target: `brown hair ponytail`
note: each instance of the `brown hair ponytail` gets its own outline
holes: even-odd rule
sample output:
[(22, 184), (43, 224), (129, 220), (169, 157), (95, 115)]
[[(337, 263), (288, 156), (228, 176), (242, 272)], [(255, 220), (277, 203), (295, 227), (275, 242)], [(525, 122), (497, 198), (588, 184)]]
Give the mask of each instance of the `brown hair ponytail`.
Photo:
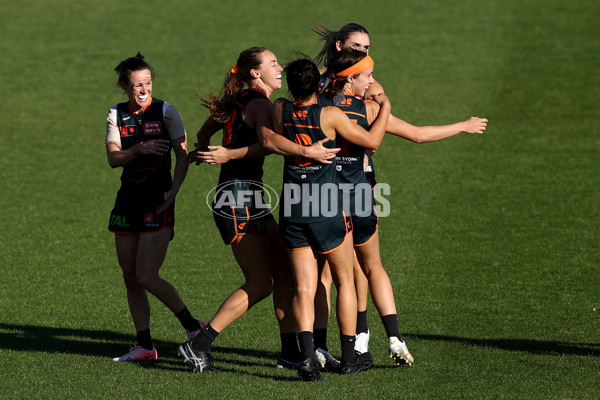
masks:
[(258, 69), (262, 61), (260, 55), (268, 49), (262, 47), (253, 47), (241, 52), (236, 63), (235, 67), (230, 69), (226, 76), (223, 87), (220, 92), (219, 97), (211, 93), (207, 99), (199, 97), (204, 106), (208, 108), (213, 118), (219, 122), (225, 122), (230, 118), (235, 101), (239, 95), (244, 89), (253, 79), (250, 72), (253, 69)]

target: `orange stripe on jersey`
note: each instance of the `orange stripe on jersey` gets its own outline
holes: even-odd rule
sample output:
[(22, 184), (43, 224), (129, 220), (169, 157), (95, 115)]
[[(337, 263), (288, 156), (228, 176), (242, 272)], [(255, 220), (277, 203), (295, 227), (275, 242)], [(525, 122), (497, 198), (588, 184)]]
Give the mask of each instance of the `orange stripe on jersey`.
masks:
[(298, 124), (284, 123), (284, 126), (292, 126), (304, 128), (315, 129), (320, 129), (320, 127), (318, 126), (299, 125)]
[(345, 114), (350, 115), (354, 115), (359, 116), (365, 118), (366, 118), (366, 115), (364, 114), (348, 111), (344, 111)]

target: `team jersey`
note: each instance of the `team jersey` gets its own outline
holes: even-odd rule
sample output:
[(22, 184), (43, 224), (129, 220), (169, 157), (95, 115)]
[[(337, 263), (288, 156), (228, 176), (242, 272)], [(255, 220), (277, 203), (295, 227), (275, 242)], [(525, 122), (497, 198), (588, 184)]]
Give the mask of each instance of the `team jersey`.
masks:
[[(228, 121), (224, 124), (222, 145), (226, 148), (231, 149), (246, 147), (258, 142), (256, 129), (249, 126), (243, 121), (243, 113), (245, 108), (252, 100), (259, 99), (264, 99), (269, 100), (267, 96), (259, 90), (250, 88), (243, 91), (235, 102), (231, 116)], [(263, 173), (264, 156), (230, 161), (222, 164), (219, 179), (220, 183), (232, 180), (244, 180), (261, 181)]]
[[(291, 222), (311, 222), (326, 219), (339, 213), (338, 205), (339, 197), (335, 165), (335, 161), (331, 164), (324, 164), (311, 159), (298, 156), (284, 156), (283, 190), (281, 198), (280, 217)], [(318, 141), (327, 137), (322, 130), (320, 124), (320, 118), (322, 106), (315, 104), (301, 104), (289, 102), (284, 102), (282, 110), (283, 136), (294, 142), (303, 146), (310, 146)], [(325, 147), (334, 148), (336, 141), (331, 140), (324, 143)], [(325, 188), (324, 184), (331, 184)]]
[[(348, 212), (353, 215), (360, 214), (370, 214), (374, 203), (372, 191), (370, 189), (369, 180), (364, 171), (364, 164), (365, 148), (361, 146), (351, 143), (339, 135), (336, 140), (337, 146), (342, 149), (336, 154), (336, 169), (343, 194), (347, 196), (346, 201), (342, 204), (344, 211)], [(369, 124), (367, 118), (366, 104), (360, 97), (349, 95), (345, 95), (339, 98), (329, 98), (324, 94), (318, 94), (318, 101), (320, 105), (329, 106), (334, 105), (340, 109), (348, 116), (350, 120), (356, 123), (364, 129), (369, 130)], [(344, 184), (349, 184), (345, 188)]]
[[(141, 142), (156, 139), (164, 139), (169, 141), (169, 150), (162, 155), (154, 155), (140, 154), (127, 164), (123, 166), (121, 177), (121, 187), (120, 192), (125, 193), (142, 201), (145, 197), (158, 192), (164, 193), (170, 190), (172, 183), (171, 172), (171, 142), (174, 138), (170, 135), (164, 119), (166, 110), (172, 106), (168, 103), (156, 98), (151, 98), (150, 103), (142, 112), (136, 115), (130, 108), (129, 103), (120, 103), (110, 108), (107, 120), (109, 125), (117, 126), (119, 132), (121, 148), (125, 150)], [(107, 136), (107, 142), (114, 139)]]
[[(368, 182), (365, 176), (363, 166), (365, 151), (364, 147), (354, 144), (340, 136), (336, 139), (337, 145), (341, 149), (336, 156), (336, 160), (338, 176), (341, 183), (351, 183), (355, 184)], [(367, 119), (366, 104), (361, 98), (346, 94), (341, 102), (334, 104), (334, 99), (329, 99), (323, 94), (318, 94), (318, 104), (324, 106), (336, 106), (340, 109), (354, 122), (366, 130), (369, 130), (369, 124)]]

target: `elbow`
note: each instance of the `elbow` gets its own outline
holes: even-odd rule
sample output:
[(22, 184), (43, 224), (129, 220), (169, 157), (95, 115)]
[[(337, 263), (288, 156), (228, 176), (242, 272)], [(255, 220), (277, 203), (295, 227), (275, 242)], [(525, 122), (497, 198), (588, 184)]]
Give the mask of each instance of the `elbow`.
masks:
[(272, 136), (268, 135), (262, 135), (259, 137), (259, 141), (263, 148), (265, 148), (268, 152), (272, 153), (276, 152), (276, 147), (273, 139)]

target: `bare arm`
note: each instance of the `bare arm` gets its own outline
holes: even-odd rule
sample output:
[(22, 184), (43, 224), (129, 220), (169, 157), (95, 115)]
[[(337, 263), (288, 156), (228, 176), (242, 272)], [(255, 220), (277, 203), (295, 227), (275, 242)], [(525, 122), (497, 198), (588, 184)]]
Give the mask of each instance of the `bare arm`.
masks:
[(375, 80), (372, 84), (370, 84), (365, 94), (365, 99), (371, 98), (372, 95), (384, 93), (384, 90), (381, 84)]
[[(275, 106), (268, 101), (268, 109), (265, 101), (257, 105), (259, 113), (255, 113), (258, 138), (262, 145), (264, 147), (270, 151), (286, 156), (298, 156), (307, 157), (322, 163), (330, 164), (332, 159), (339, 150), (339, 148), (333, 149), (325, 148), (323, 145), (328, 139), (321, 140), (312, 145), (306, 147), (295, 143), (282, 136), (274, 131), (274, 121), (278, 128), (278, 132), (282, 132), (281, 121), (281, 102), (277, 101)], [(275, 108), (275, 122), (273, 116), (274, 110)], [(249, 104), (257, 103), (256, 100)]]
[(123, 150), (120, 143), (115, 141), (110, 141), (106, 143), (107, 156), (109, 165), (113, 168), (121, 167), (127, 164), (135, 158), (142, 154), (147, 154), (162, 155), (169, 149), (168, 140), (160, 139), (155, 139), (139, 143), (127, 149)]
[(188, 154), (188, 163), (193, 163), (195, 162), (197, 166), (204, 161), (199, 154), (200, 152), (207, 151), (210, 144), (210, 138), (217, 132), (223, 129), (223, 123), (214, 120), (211, 115), (204, 123), (200, 129), (197, 133), (197, 141), (195, 144), (195, 149)]
[(321, 119), (323, 128), (329, 130), (334, 129), (335, 132), (350, 142), (372, 150), (377, 150), (384, 136), (387, 122), (391, 109), (391, 104), (388, 98), (384, 94), (372, 95), (372, 97), (378, 108), (376, 115), (369, 131), (365, 130), (357, 124), (351, 121), (341, 110), (336, 107), (326, 107), (322, 110), (322, 114), (326, 117)]
[(173, 141), (172, 144), (176, 159), (174, 170), (173, 182), (170, 190), (165, 195), (165, 200), (163, 204), (157, 208), (157, 213), (162, 213), (173, 203), (178, 192), (186, 177), (189, 166), (187, 148), (187, 136), (183, 136)]
[(441, 140), (458, 134), (464, 132), (471, 134), (482, 134), (486, 129), (488, 120), (484, 118), (472, 117), (464, 121), (448, 125), (432, 126), (414, 126), (390, 114), (386, 131), (389, 133), (417, 143), (426, 143)]
[(206, 163), (212, 165), (222, 164), (234, 159), (241, 159), (258, 157), (270, 154), (270, 152), (263, 147), (260, 143), (254, 143), (252, 145), (240, 148), (228, 149), (222, 146), (208, 146), (208, 151), (197, 152), (197, 158)]

